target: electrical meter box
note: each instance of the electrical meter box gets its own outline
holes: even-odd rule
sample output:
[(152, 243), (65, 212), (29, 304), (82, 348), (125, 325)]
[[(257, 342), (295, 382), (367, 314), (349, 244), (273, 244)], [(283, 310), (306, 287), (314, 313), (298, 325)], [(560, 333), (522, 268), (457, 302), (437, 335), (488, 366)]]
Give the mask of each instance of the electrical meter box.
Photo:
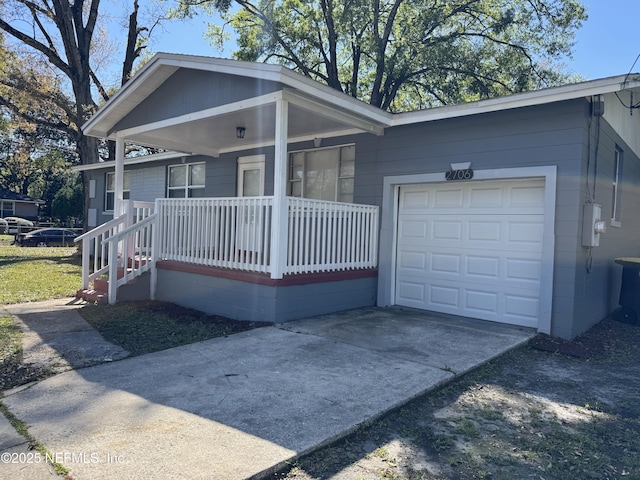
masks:
[(606, 223), (601, 220), (601, 206), (594, 203), (588, 203), (584, 204), (583, 219), (582, 245), (585, 247), (592, 247), (599, 246), (600, 235), (606, 232)]

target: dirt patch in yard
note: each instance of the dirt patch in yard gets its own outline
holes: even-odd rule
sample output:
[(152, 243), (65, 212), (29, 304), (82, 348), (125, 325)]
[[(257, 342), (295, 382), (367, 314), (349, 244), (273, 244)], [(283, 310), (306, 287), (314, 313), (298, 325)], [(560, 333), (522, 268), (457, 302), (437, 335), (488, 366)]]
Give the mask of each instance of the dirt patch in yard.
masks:
[(640, 479), (640, 327), (607, 319), (571, 343), (539, 334), (527, 345), (515, 350), (437, 390), (420, 397), (339, 441), (300, 459), (286, 470), (276, 474), (272, 478), (293, 480), (330, 479), (346, 480), (367, 479), (611, 479)]

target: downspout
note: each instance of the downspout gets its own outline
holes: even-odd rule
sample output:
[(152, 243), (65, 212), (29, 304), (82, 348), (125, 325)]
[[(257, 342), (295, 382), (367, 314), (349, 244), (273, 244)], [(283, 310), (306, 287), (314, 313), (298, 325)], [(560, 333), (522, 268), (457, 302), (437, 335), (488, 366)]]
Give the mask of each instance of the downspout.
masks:
[(276, 100), (275, 137), (274, 182), (274, 188), (272, 218), (272, 226), (270, 247), (271, 253), (271, 278), (279, 280), (283, 277), (286, 265), (286, 257), (288, 241), (288, 219), (286, 194), (288, 123), (288, 101), (281, 99)]

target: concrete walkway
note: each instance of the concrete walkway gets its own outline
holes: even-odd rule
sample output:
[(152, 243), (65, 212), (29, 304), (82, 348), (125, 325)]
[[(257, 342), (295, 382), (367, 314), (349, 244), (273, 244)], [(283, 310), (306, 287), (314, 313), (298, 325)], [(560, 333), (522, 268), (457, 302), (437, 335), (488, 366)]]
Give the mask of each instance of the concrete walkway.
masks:
[[(105, 364), (64, 372), (24, 390), (9, 393), (2, 401), (16, 417), (28, 423), (30, 434), (47, 447), (56, 459), (70, 469), (73, 479), (238, 479), (262, 476), (295, 457), (339, 437), (364, 423), (530, 339), (533, 331), (484, 322), (432, 316), (422, 312), (368, 308), (265, 328)], [(39, 472), (34, 464), (31, 473)]]

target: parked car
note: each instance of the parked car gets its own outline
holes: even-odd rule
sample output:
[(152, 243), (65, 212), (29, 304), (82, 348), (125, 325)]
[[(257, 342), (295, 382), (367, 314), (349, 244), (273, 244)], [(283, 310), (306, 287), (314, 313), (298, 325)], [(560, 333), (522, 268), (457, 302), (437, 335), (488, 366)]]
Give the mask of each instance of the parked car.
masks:
[(16, 235), (16, 243), (22, 246), (70, 246), (74, 244), (74, 241), (78, 234), (72, 230), (63, 228), (44, 228), (22, 234)]
[(17, 217), (5, 217), (4, 219), (8, 225), (8, 234), (20, 234), (22, 229), (30, 229), (34, 227), (34, 223), (31, 221), (23, 218)]
[(8, 234), (9, 231), (9, 227), (8, 222), (4, 219), (0, 218), (0, 234)]

